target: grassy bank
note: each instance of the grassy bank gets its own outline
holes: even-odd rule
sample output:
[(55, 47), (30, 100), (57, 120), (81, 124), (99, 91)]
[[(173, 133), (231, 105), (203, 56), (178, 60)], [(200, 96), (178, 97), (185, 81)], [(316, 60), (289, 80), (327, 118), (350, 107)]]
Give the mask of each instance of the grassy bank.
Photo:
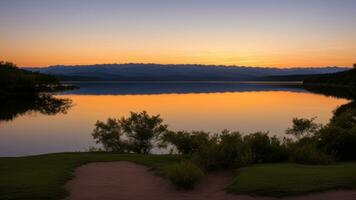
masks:
[[(79, 166), (90, 162), (121, 161), (130, 161), (150, 167), (160, 172), (170, 165), (181, 161), (183, 157), (168, 155), (148, 155), (126, 154), (96, 153), (61, 153), (57, 154), (52, 154), (35, 156), (8, 158), (0, 158), (0, 200), (34, 199), (38, 200), (45, 199), (60, 199), (66, 196), (66, 192), (64, 188), (65, 182), (71, 179), (74, 169)], [(281, 196), (307, 193), (311, 192), (342, 188), (356, 188), (356, 162), (350, 162), (323, 166), (317, 166), (293, 164), (261, 164), (239, 169), (236, 177), (231, 185), (226, 189), (230, 192), (256, 195)]]
[(341, 163), (330, 165), (321, 166), (293, 164), (266, 164), (256, 165), (240, 169), (237, 176), (232, 183), (227, 189), (228, 192), (266, 196), (284, 196), (301, 194), (336, 189), (352, 189), (356, 188), (356, 162), (350, 162), (348, 163)]
[(34, 156), (11, 158), (0, 158), (0, 200), (29, 199), (37, 200), (48, 199), (61, 199), (67, 194), (64, 188), (65, 182), (72, 178), (72, 173), (76, 167), (90, 162), (105, 161), (130, 161), (148, 166), (159, 171), (163, 169), (166, 166), (181, 160), (181, 158), (177, 156), (151, 155), (136, 155), (120, 154), (98, 153), (62, 153), (58, 154), (53, 154)]

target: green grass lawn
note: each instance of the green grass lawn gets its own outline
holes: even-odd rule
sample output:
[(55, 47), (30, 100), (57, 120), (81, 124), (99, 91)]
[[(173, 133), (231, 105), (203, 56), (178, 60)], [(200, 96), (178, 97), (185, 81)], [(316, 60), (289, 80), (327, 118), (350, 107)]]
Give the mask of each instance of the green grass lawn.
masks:
[(266, 164), (256, 165), (244, 168), (238, 170), (238, 174), (231, 184), (227, 189), (228, 192), (266, 196), (284, 196), (309, 193), (312, 192), (323, 191), (333, 189), (352, 189), (356, 188), (356, 162), (350, 163), (341, 163), (323, 166), (316, 166), (293, 164)]
[(66, 196), (67, 194), (64, 188), (65, 182), (72, 178), (72, 174), (76, 167), (90, 162), (101, 161), (130, 161), (148, 166), (159, 171), (169, 164), (177, 162), (181, 160), (181, 157), (177, 156), (159, 155), (137, 155), (101, 153), (61, 153), (57, 154), (52, 154), (35, 156), (6, 158), (0, 158), (0, 200), (20, 199), (23, 200), (60, 199)]
[[(60, 153), (44, 155), (23, 157), (4, 158), (0, 158), (0, 199), (5, 200), (24, 199), (28, 200), (55, 199), (60, 199), (66, 196), (67, 194), (64, 188), (65, 183), (72, 178), (74, 169), (79, 166), (90, 162), (119, 161), (131, 161), (136, 163), (145, 165), (160, 172), (168, 165), (181, 161), (183, 159), (181, 156), (163, 155), (112, 154), (108, 153)], [(341, 188), (356, 188), (356, 162), (351, 163), (342, 163), (324, 166), (315, 166), (291, 164), (261, 164), (239, 169), (237, 175), (232, 184), (226, 190), (233, 193), (239, 193), (256, 195), (281, 196), (299, 194)]]

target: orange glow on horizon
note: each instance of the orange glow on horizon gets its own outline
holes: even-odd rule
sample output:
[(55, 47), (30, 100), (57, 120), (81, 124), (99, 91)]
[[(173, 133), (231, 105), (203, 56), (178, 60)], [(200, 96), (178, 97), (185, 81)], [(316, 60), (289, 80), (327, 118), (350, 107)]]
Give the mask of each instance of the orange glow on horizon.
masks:
[[(298, 44), (298, 41), (269, 41), (264, 42), (262, 39), (254, 43), (242, 42), (239, 40), (221, 40), (212, 41), (207, 38), (203, 38), (198, 41), (194, 41), (194, 37), (171, 41), (145, 41), (142, 39), (141, 43), (146, 45), (132, 44), (129, 41), (120, 43), (114, 40), (105, 42), (98, 40), (90, 41), (90, 38), (82, 40), (79, 39), (69, 44), (66, 38), (44, 41), (40, 38), (29, 41), (23, 41), (19, 40), (14, 43), (7, 41), (2, 41), (2, 47), (0, 50), (0, 60), (10, 61), (22, 67), (44, 67), (52, 65), (82, 65), (99, 64), (122, 63), (146, 63), (169, 64), (194, 64), (217, 65), (255, 66), (260, 67), (277, 67), (281, 68), (292, 67), (313, 67), (336, 66), (352, 66), (356, 61), (356, 50), (351, 43), (347, 45), (345, 41), (333, 48), (329, 48), (318, 42), (310, 45)], [(312, 46), (321, 46), (313, 50)]]
[(239, 66), (262, 67), (291, 68), (289, 67), (321, 67), (332, 66), (349, 67), (356, 62), (356, 58), (354, 59), (350, 58), (346, 59), (333, 58), (323, 59), (320, 55), (319, 59), (313, 60), (307, 57), (301, 57), (285, 56), (280, 59), (271, 57), (269, 58), (260, 57), (244, 59), (243, 57), (234, 59), (228, 57), (218, 56), (204, 56), (200, 57), (190, 56), (179, 56), (175, 57), (169, 55), (160, 57), (159, 55), (155, 56), (131, 56), (127, 55), (115, 56), (113, 57), (119, 57), (119, 59), (112, 58), (107, 56), (101, 56), (96, 54), (92, 56), (83, 56), (77, 55), (58, 57), (49, 55), (44, 57), (36, 56), (26, 56), (22, 57), (16, 56), (5, 56), (1, 57), (1, 61), (7, 61), (12, 62), (21, 67), (45, 67), (55, 65), (83, 65), (106, 64), (144, 63), (167, 64), (191, 64), (214, 65)]

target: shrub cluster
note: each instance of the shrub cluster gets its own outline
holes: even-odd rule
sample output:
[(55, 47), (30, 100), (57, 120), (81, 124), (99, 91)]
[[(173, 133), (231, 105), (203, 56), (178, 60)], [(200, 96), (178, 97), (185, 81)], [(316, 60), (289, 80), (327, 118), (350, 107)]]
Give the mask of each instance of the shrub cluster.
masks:
[(168, 143), (176, 147), (179, 154), (192, 154), (192, 160), (200, 166), (206, 169), (214, 169), (224, 167), (237, 167), (255, 163), (263, 163), (288, 161), (305, 164), (328, 164), (335, 161), (345, 161), (356, 160), (356, 110), (355, 101), (342, 106), (336, 110), (333, 117), (327, 125), (323, 126), (314, 122), (315, 118), (309, 119), (301, 119), (297, 118), (293, 119), (293, 126), (286, 131), (286, 134), (294, 136), (294, 139), (281, 138), (271, 137), (266, 133), (259, 132), (243, 136), (238, 132), (234, 132), (224, 131), (220, 134), (212, 134), (204, 132), (194, 132), (190, 133), (186, 132), (170, 132), (162, 138)]
[(244, 135), (238, 132), (232, 132), (225, 130), (218, 134), (212, 134), (208, 132), (200, 131), (180, 131), (176, 132), (167, 130), (167, 125), (165, 125), (159, 115), (151, 116), (144, 111), (140, 113), (132, 113), (128, 118), (114, 119), (108, 119), (106, 123), (98, 121), (92, 135), (97, 143), (101, 143), (105, 151), (116, 152), (131, 152), (144, 154), (148, 154), (154, 146), (161, 147), (173, 146), (176, 152), (185, 155), (191, 160), (170, 166), (165, 171), (166, 176), (178, 187), (187, 188), (192, 188), (194, 185), (203, 175), (202, 169), (207, 170), (212, 170), (222, 168), (234, 168), (256, 163), (284, 162), (288, 161), (305, 164), (326, 164), (336, 161), (343, 161), (356, 160), (356, 112), (355, 103), (352, 102), (341, 107), (335, 111), (334, 116), (327, 125), (323, 126), (314, 122), (315, 118), (309, 119), (293, 119), (293, 126), (286, 131), (287, 134), (294, 136), (294, 139), (271, 137), (266, 133), (260, 132)]
[(193, 188), (195, 184), (199, 179), (203, 177), (204, 174), (202, 170), (197, 166), (193, 163), (189, 161), (182, 161), (182, 162), (168, 166), (165, 170), (165, 174), (170, 180), (173, 183), (178, 187), (180, 188), (189, 189)]
[[(288, 158), (288, 151), (284, 143), (280, 142), (276, 137), (269, 137), (267, 133), (256, 133), (244, 136), (238, 132), (230, 132), (225, 130), (220, 134), (211, 134), (207, 132), (196, 132), (181, 134), (181, 132), (169, 132), (167, 137), (163, 137), (166, 142), (176, 147), (178, 152), (185, 155), (186, 151), (182, 151), (182, 149), (191, 149), (188, 153), (192, 156), (192, 161), (207, 170), (222, 168), (233, 168), (247, 165), (252, 163), (273, 162), (277, 162), (286, 161)], [(191, 143), (185, 142), (191, 140), (188, 138), (192, 138), (191, 141), (196, 141)], [(194, 140), (199, 135), (200, 140)]]
[[(328, 124), (324, 126), (318, 125), (316, 129), (313, 129), (314, 131), (292, 143), (289, 145), (291, 150), (291, 157), (293, 161), (301, 163), (314, 164), (326, 164), (335, 161), (347, 161), (356, 160), (356, 109), (355, 102), (351, 102), (338, 108), (334, 113), (334, 115)], [(314, 127), (316, 126), (312, 118), (309, 124)]]
[(315, 118), (309, 119), (293, 119), (293, 126), (286, 131), (287, 134), (294, 136), (294, 139), (281, 139), (269, 136), (268, 133), (259, 132), (251, 134), (245, 135), (238, 132), (232, 132), (225, 130), (219, 134), (212, 134), (208, 132), (200, 131), (194, 131), (190, 132), (184, 131), (169, 131), (160, 116), (150, 116), (144, 111), (140, 113), (132, 113), (128, 118), (114, 119), (108, 119), (106, 123), (98, 121), (92, 134), (97, 143), (101, 143), (106, 151), (115, 152), (130, 152), (148, 154), (152, 148), (156, 145), (161, 147), (169, 145), (174, 147), (176, 152), (180, 154), (189, 155), (196, 164), (207, 170), (221, 168), (233, 168), (254, 163), (264, 163), (289, 161), (306, 164), (326, 164), (335, 161), (343, 161), (356, 160), (356, 107), (354, 102), (339, 107), (334, 113), (333, 117), (327, 125), (323, 126), (314, 122)]
[(288, 148), (290, 153), (289, 156), (289, 161), (294, 162), (302, 164), (328, 164), (334, 161), (334, 157), (331, 155), (329, 155), (322, 151), (318, 149), (316, 143), (314, 139), (306, 138), (304, 138), (299, 141), (292, 143), (289, 144)]
[(105, 151), (123, 153), (128, 152), (132, 152), (142, 154), (148, 154), (154, 146), (154, 142), (159, 140), (160, 136), (167, 131), (167, 125), (163, 124), (163, 120), (161, 119), (159, 115), (152, 116), (148, 115), (146, 111), (142, 111), (144, 112), (138, 113), (131, 112), (128, 118), (123, 117), (120, 119), (113, 119), (109, 118), (106, 122), (96, 121), (95, 128), (92, 133), (93, 138), (96, 140), (96, 143), (101, 143)]

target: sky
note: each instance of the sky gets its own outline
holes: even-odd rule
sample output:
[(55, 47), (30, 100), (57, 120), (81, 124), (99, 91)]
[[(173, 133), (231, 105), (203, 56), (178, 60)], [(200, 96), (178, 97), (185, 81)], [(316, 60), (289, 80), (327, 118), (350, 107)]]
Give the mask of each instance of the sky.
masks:
[(60, 64), (71, 65), (109, 63), (150, 63), (173, 64), (206, 64), (275, 67), (344, 66), (350, 66), (356, 62), (356, 0), (0, 0), (0, 59), (13, 62), (20, 66), (34, 66), (41, 67)]

